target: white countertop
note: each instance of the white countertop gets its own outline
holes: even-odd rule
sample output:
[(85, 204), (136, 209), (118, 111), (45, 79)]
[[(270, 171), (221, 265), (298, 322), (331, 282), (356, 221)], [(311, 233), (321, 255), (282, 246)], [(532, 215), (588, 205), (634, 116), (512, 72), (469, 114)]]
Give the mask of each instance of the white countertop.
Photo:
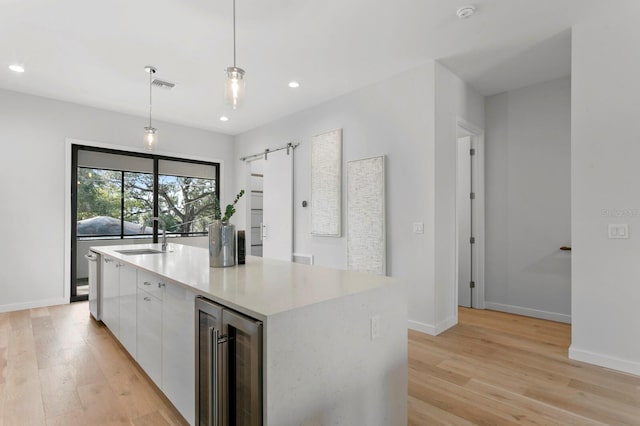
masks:
[(161, 276), (175, 283), (182, 285), (207, 298), (238, 310), (261, 320), (291, 310), (389, 285), (395, 285), (399, 283), (396, 279), (369, 274), (298, 264), (284, 261), (265, 259), (259, 257), (247, 256), (246, 264), (223, 268), (209, 268), (209, 257), (207, 249), (177, 244), (169, 244), (170, 252), (158, 254), (124, 255), (115, 250), (130, 250), (136, 248), (151, 248), (160, 250), (161, 244), (141, 244), (134, 245), (91, 247), (92, 250), (138, 268)]

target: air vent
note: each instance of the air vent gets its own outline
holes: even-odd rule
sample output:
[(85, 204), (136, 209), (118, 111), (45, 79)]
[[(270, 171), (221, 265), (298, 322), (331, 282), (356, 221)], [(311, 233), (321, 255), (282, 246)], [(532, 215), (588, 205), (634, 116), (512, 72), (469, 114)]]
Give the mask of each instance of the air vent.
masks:
[(162, 88), (166, 90), (170, 90), (174, 88), (175, 87), (175, 83), (173, 83), (158, 79), (159, 78), (155, 78), (151, 81), (153, 86)]
[(292, 253), (292, 261), (295, 263), (299, 263), (309, 265), (313, 265), (314, 263), (314, 259), (313, 255), (310, 254)]

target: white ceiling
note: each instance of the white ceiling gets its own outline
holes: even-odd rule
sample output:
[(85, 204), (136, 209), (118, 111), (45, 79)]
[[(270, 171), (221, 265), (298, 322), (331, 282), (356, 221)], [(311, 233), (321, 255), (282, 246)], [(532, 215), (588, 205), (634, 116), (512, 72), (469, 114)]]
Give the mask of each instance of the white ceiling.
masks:
[(532, 44), (512, 45), (498, 47), (494, 46), (482, 51), (478, 51), (453, 57), (441, 58), (440, 62), (450, 69), (455, 70), (456, 74), (468, 83), (484, 96), (488, 96), (550, 80), (570, 75), (571, 71), (571, 30), (567, 29), (550, 37)]
[[(154, 89), (154, 118), (234, 135), (414, 67), (431, 59), (438, 59), (484, 94), (491, 94), (568, 74), (570, 67), (570, 35), (567, 28), (619, 0), (472, 0), (478, 11), (471, 19), (459, 20), (454, 12), (467, 1), (435, 0), (237, 0), (238, 65), (247, 71), (246, 104), (232, 112), (223, 102), (223, 70), (232, 64), (231, 0), (112, 0), (104, 1), (70, 0), (0, 0), (0, 87), (12, 90), (143, 116), (148, 112), (148, 74), (143, 71), (146, 64), (158, 67), (158, 77), (178, 84), (172, 91)], [(6, 67), (13, 63), (25, 64), (26, 72), (18, 75)], [(298, 80), (302, 87), (294, 90), (287, 87), (289, 80)], [(217, 117), (228, 114), (230, 120), (223, 124)]]

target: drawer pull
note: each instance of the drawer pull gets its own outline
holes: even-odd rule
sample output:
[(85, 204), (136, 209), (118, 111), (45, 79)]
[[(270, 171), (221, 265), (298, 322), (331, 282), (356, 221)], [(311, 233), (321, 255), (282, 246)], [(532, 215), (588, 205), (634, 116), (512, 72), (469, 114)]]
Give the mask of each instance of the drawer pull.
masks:
[(144, 297), (144, 300), (148, 302), (152, 300), (151, 299), (150, 297)]
[(161, 288), (166, 286), (166, 284), (164, 283), (158, 283), (158, 288)]
[(149, 282), (145, 281), (144, 284), (145, 286), (149, 286), (152, 284)]

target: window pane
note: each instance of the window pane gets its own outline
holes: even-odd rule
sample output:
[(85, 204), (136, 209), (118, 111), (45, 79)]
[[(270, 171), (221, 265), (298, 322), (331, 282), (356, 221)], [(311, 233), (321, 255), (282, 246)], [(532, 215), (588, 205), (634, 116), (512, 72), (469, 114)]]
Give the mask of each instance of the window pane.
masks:
[(208, 224), (212, 221), (213, 209), (217, 183), (218, 164), (165, 159), (158, 159), (158, 178), (161, 185), (154, 189), (153, 159), (118, 153), (79, 150), (77, 168), (77, 236), (82, 239), (95, 238), (128, 238), (153, 235), (153, 227), (154, 195), (158, 200), (159, 215), (166, 225), (167, 233), (186, 236), (206, 234)]
[(125, 187), (124, 198), (124, 236), (147, 234), (153, 235), (153, 223), (150, 221), (153, 216), (153, 174), (129, 172), (124, 172), (124, 183)]
[(121, 224), (120, 217), (121, 172), (115, 171), (78, 167), (77, 172), (78, 177), (77, 186), (77, 237), (101, 236), (119, 236)]
[(174, 176), (186, 176), (190, 177), (215, 180), (217, 173), (217, 165), (211, 164), (201, 164), (175, 160), (160, 159), (158, 162), (158, 171), (159, 175)]
[(206, 232), (208, 224), (212, 221), (215, 189), (215, 180), (211, 179), (164, 175), (160, 175), (158, 192), (160, 216), (165, 221), (168, 233), (187, 235), (191, 233)]

